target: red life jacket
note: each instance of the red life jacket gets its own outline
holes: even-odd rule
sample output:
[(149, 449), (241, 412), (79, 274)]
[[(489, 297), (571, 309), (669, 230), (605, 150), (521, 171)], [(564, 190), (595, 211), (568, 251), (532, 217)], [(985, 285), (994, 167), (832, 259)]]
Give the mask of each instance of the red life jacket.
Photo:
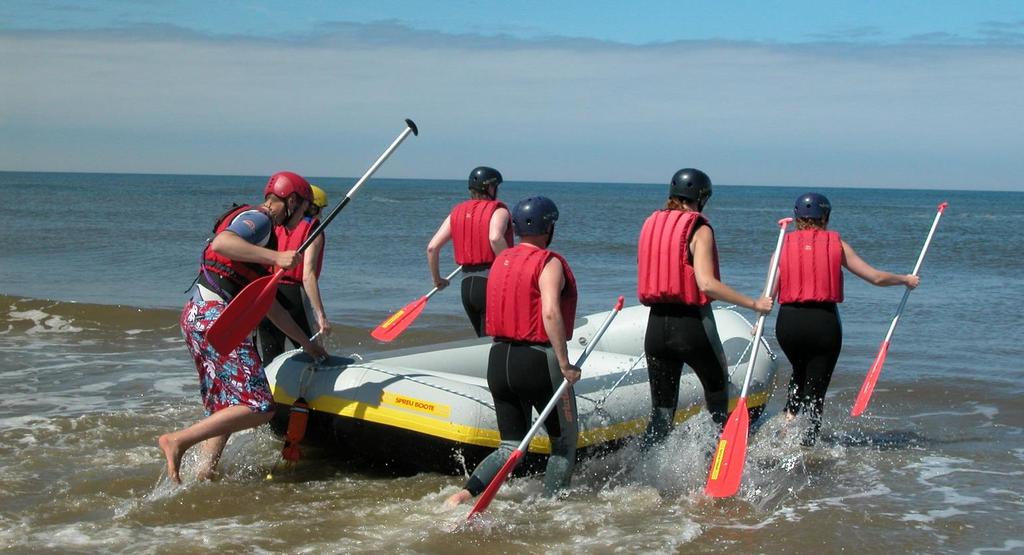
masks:
[[(490, 221), (495, 211), (500, 208), (508, 209), (504, 203), (494, 200), (468, 200), (455, 206), (450, 213), (450, 221), (454, 253), (454, 257), (457, 264), (465, 266), (488, 266), (494, 261), (495, 257), (489, 238)], [(513, 242), (512, 228), (510, 224), (505, 230), (505, 238), (507, 246), (511, 246)]]
[[(710, 226), (706, 218), (698, 212), (665, 209), (656, 211), (644, 222), (638, 243), (638, 298), (642, 304), (647, 305), (666, 303), (702, 306), (709, 304), (712, 300), (701, 292), (697, 284), (689, 244), (698, 222)], [(717, 245), (713, 245), (714, 276), (720, 278)]]
[(844, 297), (842, 267), (843, 251), (841, 239), (837, 232), (818, 229), (805, 229), (789, 233), (785, 238), (780, 257), (778, 303), (783, 304), (801, 302), (842, 302)]
[[(237, 261), (216, 253), (208, 243), (203, 253), (200, 271), (201, 276), (207, 275), (211, 273), (224, 279), (220, 280), (220, 284), (207, 283), (216, 291), (228, 288), (225, 292), (232, 296), (249, 283), (258, 278), (269, 274), (268, 269), (260, 264)], [(262, 208), (246, 205), (234, 206), (218, 219), (213, 230), (215, 235), (225, 230), (239, 214), (249, 210), (262, 210)], [(266, 248), (274, 249), (276, 245), (276, 238), (272, 233)]]
[(555, 252), (530, 245), (521, 244), (505, 250), (499, 254), (491, 268), (487, 283), (486, 308), (486, 331), (489, 336), (509, 340), (536, 343), (546, 343), (551, 342), (543, 325), (541, 297), (538, 281), (543, 268), (552, 257), (561, 262), (565, 278), (565, 285), (561, 294), (560, 305), (567, 340), (572, 338), (577, 302), (576, 280), (565, 259)]
[[(319, 220), (314, 218), (306, 217), (299, 222), (294, 229), (289, 230), (286, 226), (275, 227), (275, 232), (277, 239), (277, 251), (297, 250), (319, 224)], [(284, 272), (281, 278), (283, 282), (301, 283), (303, 278), (304, 262), (300, 261), (296, 266)], [(318, 279), (322, 268), (323, 256), (323, 248), (320, 249), (315, 273)]]

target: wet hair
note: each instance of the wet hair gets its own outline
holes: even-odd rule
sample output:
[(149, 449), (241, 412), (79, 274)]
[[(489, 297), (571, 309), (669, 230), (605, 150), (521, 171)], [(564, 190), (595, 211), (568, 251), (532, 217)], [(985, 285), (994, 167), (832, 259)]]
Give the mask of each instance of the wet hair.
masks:
[(796, 227), (798, 230), (811, 229), (826, 229), (828, 221), (827, 219), (819, 218), (796, 218)]
[(673, 196), (668, 198), (663, 209), (685, 211), (699, 211), (696, 207), (698, 202), (685, 199), (679, 197)]

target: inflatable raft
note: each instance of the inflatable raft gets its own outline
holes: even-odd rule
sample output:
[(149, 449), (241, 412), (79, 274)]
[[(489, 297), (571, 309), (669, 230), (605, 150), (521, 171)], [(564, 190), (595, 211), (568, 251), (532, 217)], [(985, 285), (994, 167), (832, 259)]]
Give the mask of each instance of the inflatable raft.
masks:
[[(318, 364), (300, 350), (279, 355), (266, 369), (278, 410), (273, 426), (277, 433), (284, 432), (290, 406), (301, 396), (311, 408), (304, 444), (329, 449), (343, 458), (354, 458), (399, 472), (434, 471), (459, 474), (472, 467), (500, 443), (493, 404), (485, 379), (490, 337), (388, 352), (364, 358), (332, 356)], [(583, 366), (582, 379), (575, 385), (580, 423), (578, 450), (580, 457), (617, 446), (644, 431), (651, 409), (643, 347), (648, 311), (643, 305), (623, 308)], [(715, 308), (714, 315), (729, 366), (732, 403), (738, 398), (751, 350), (751, 324), (732, 309)], [(776, 367), (775, 356), (762, 340), (748, 395), (752, 421), (761, 413), (773, 389)], [(676, 417), (677, 424), (704, 409), (704, 394), (694, 373), (684, 368)], [(579, 318), (568, 350), (571, 361), (578, 357), (609, 313), (603, 312)], [(549, 454), (550, 443), (542, 428), (530, 445), (530, 453)]]

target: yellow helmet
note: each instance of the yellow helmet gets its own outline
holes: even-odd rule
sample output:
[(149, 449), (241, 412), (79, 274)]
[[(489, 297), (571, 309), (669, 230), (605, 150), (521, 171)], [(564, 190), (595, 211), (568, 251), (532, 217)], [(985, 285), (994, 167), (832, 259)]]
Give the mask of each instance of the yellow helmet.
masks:
[(328, 203), (328, 199), (326, 191), (319, 187), (314, 185), (311, 185), (313, 196), (313, 204), (320, 208), (326, 207)]

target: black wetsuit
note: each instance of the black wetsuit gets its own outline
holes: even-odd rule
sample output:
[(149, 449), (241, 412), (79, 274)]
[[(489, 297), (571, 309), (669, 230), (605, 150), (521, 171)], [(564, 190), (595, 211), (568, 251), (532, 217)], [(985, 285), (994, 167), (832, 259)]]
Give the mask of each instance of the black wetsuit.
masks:
[[(464, 487), (475, 496), (484, 490), (528, 432), (532, 424), (533, 410), (542, 411), (564, 379), (551, 346), (496, 340), (490, 351), (487, 376), (488, 386), (493, 397), (501, 443), (497, 449), (478, 465)], [(549, 496), (568, 486), (575, 461), (575, 453), (578, 434), (577, 410), (574, 392), (570, 386), (558, 402), (543, 424), (551, 441), (551, 452), (545, 473), (545, 491)]]
[(651, 305), (645, 337), (645, 350), (647, 361), (652, 403), (652, 417), (643, 437), (644, 446), (662, 441), (671, 430), (678, 399), (682, 368), (684, 363), (693, 368), (703, 386), (707, 407), (714, 421), (722, 425), (728, 419), (728, 384), (727, 365), (710, 305), (698, 306), (666, 303)]
[(842, 327), (836, 303), (826, 302), (787, 303), (780, 306), (775, 328), (777, 340), (793, 368), (785, 410), (794, 415), (806, 410), (813, 425), (804, 439), (804, 444), (813, 444), (819, 431), (824, 399), (841, 350), (842, 340)]
[[(473, 326), (478, 338), (485, 335), (485, 320), (487, 279), (485, 275), (467, 275), (461, 282), (461, 292), (463, 307)], [(463, 268), (465, 273), (479, 272), (487, 270), (489, 266)]]
[[(302, 283), (283, 282), (278, 285), (276, 299), (290, 315), (305, 335), (309, 338), (312, 334), (303, 298), (303, 287)], [(289, 338), (268, 319), (264, 318), (258, 328), (258, 341), (262, 361), (264, 365), (268, 364), (285, 350), (285, 341), (287, 337), (295, 348), (299, 348), (299, 344)]]

